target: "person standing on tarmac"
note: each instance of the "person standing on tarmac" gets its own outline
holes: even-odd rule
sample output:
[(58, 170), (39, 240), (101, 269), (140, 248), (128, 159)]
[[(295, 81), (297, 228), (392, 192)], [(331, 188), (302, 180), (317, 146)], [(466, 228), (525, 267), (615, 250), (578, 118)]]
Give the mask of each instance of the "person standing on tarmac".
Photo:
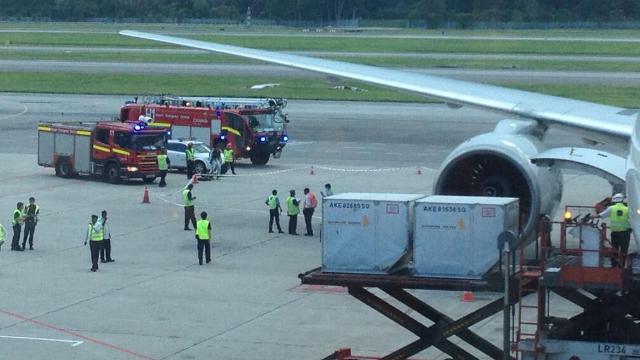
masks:
[(88, 225), (88, 227), (84, 243), (85, 247), (89, 241), (90, 247), (92, 266), (90, 271), (95, 272), (98, 270), (98, 263), (99, 253), (102, 247), (103, 243), (103, 229), (100, 222), (98, 220), (98, 215), (91, 215), (91, 221)]
[(22, 212), (24, 205), (22, 202), (18, 202), (14, 211), (12, 219), (13, 235), (11, 249), (13, 251), (23, 251), (24, 249), (20, 247), (19, 241), (20, 243), (21, 228), (25, 217)]
[(35, 200), (34, 197), (29, 197), (29, 204), (25, 207), (24, 211), (25, 219), (24, 223), (25, 223), (24, 233), (22, 245), (22, 250), (25, 250), (26, 243), (28, 237), (29, 243), (29, 249), (34, 251), (33, 245), (33, 241), (35, 229), (36, 225), (38, 221), (39, 211), (39, 206), (35, 204)]
[(331, 184), (329, 183), (328, 183), (324, 185), (325, 190), (323, 193), (321, 190), (321, 194), (322, 198), (331, 196), (334, 194), (331, 188)]
[(101, 262), (104, 263), (110, 262), (114, 262), (115, 260), (111, 258), (111, 244), (110, 225), (108, 224), (107, 211), (103, 209), (101, 216), (100, 222), (102, 227), (103, 235), (103, 245), (100, 250), (100, 254)]
[(157, 155), (157, 161), (160, 179), (158, 186), (161, 187), (165, 187), (166, 185), (165, 177), (166, 177), (168, 169), (169, 169), (170, 162), (166, 153), (166, 149), (162, 148), (161, 153)]
[(299, 201), (295, 197), (295, 190), (290, 190), (290, 195), (286, 198), (287, 214), (289, 217), (288, 233), (291, 235), (299, 235), (297, 232), (297, 218), (300, 211), (299, 206)]
[(235, 171), (234, 162), (235, 164), (234, 152), (230, 143), (227, 143), (226, 148), (223, 153), (224, 160), (224, 164), (227, 168), (228, 171), (230, 169), (233, 175), (236, 175)]
[(192, 230), (188, 226), (190, 220), (195, 230), (196, 224), (195, 212), (194, 207), (194, 201), (196, 197), (192, 195), (191, 191), (193, 188), (193, 184), (190, 182), (182, 192), (182, 196), (184, 207), (184, 230)]
[(193, 147), (193, 143), (189, 142), (185, 151), (187, 170), (187, 179), (191, 179), (194, 174), (195, 162), (195, 153)]
[(304, 191), (303, 213), (305, 221), (306, 227), (306, 232), (305, 236), (313, 236), (312, 221), (312, 217), (314, 212), (317, 205), (317, 199), (315, 195), (309, 188), (305, 188)]
[(279, 221), (279, 215), (282, 211), (279, 199), (277, 196), (277, 190), (273, 189), (271, 196), (270, 194), (264, 203), (269, 207), (270, 218), (269, 223), (269, 233), (273, 233), (273, 226), (274, 218), (278, 229), (278, 233), (284, 233), (281, 228)]
[(217, 145), (215, 145), (211, 151), (210, 154), (209, 158), (210, 166), (210, 174), (212, 175), (212, 179), (217, 180), (219, 175), (221, 171), (221, 157), (222, 155)]
[[(629, 246), (631, 229), (629, 218), (629, 209), (623, 202), (625, 197), (620, 193), (613, 195), (612, 200), (613, 204), (603, 211), (597, 214), (596, 217), (609, 217), (611, 230), (611, 239), (612, 247), (616, 250), (618, 254), (617, 258), (622, 260), (621, 266), (624, 267), (626, 263), (626, 259)], [(611, 263), (612, 267), (617, 267), (619, 263), (616, 257), (611, 257)]]
[(0, 226), (0, 250), (3, 244), (4, 244), (6, 235), (6, 231), (3, 225), (1, 223)]
[(211, 233), (211, 225), (209, 220), (207, 220), (207, 212), (202, 211), (201, 216), (201, 220), (198, 220), (196, 228), (196, 232), (195, 236), (197, 240), (197, 245), (199, 265), (203, 265), (203, 252), (204, 250), (206, 263), (211, 263), (211, 251), (210, 247)]

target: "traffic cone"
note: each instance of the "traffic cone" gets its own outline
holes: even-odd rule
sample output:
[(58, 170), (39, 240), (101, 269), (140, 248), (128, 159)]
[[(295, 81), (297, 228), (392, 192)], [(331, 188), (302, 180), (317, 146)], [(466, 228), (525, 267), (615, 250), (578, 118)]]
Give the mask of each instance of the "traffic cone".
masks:
[(314, 166), (311, 166), (311, 169), (309, 175), (315, 175), (314, 168)]
[(198, 184), (197, 174), (194, 174), (191, 180), (191, 184)]
[(419, 175), (422, 175), (421, 167), (418, 166), (417, 169), (417, 173), (415, 174)]
[(145, 186), (143, 199), (142, 202), (143, 203), (150, 203), (149, 194), (147, 186)]
[(475, 299), (474, 293), (470, 291), (464, 291), (462, 294), (461, 301), (464, 302), (473, 302)]

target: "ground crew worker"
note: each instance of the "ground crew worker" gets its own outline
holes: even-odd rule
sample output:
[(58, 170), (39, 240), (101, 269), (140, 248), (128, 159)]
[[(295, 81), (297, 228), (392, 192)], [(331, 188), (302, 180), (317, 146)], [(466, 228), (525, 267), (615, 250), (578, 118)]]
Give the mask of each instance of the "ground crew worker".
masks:
[(297, 218), (300, 211), (299, 206), (299, 201), (295, 197), (295, 190), (290, 190), (290, 196), (286, 198), (287, 212), (288, 217), (289, 215), (289, 220), (288, 233), (291, 235), (299, 235), (297, 232)]
[(161, 151), (161, 153), (157, 155), (157, 160), (160, 179), (158, 186), (161, 187), (165, 187), (166, 183), (165, 179), (169, 166), (170, 163), (164, 147)]
[(22, 223), (24, 220), (23, 209), (24, 205), (22, 202), (18, 202), (14, 211), (12, 219), (13, 235), (11, 249), (13, 251), (22, 251), (25, 250), (19, 246), (20, 239)]
[(0, 226), (0, 250), (5, 241), (6, 231), (3, 225), (1, 223)]
[(98, 270), (98, 263), (99, 253), (102, 247), (103, 241), (103, 229), (100, 222), (98, 220), (98, 215), (91, 215), (91, 221), (88, 225), (88, 227), (84, 243), (85, 247), (89, 241), (90, 247), (92, 266), (90, 271), (94, 272)]
[(189, 142), (185, 151), (186, 160), (187, 168), (187, 179), (191, 179), (194, 174), (195, 162), (195, 153), (193, 147), (193, 143)]
[[(627, 206), (623, 202), (625, 197), (620, 193), (613, 195), (612, 200), (613, 204), (596, 216), (599, 217), (609, 217), (611, 230), (611, 240), (612, 246), (618, 253), (618, 257), (622, 259), (622, 267), (626, 266), (625, 265), (630, 239), (631, 228), (629, 220), (629, 211)], [(612, 266), (616, 267), (619, 263), (615, 257), (611, 259)]]
[(214, 146), (210, 153), (209, 159), (210, 165), (210, 174), (212, 175), (212, 179), (217, 180), (219, 175), (221, 172), (222, 154), (220, 150), (217, 145), (215, 146)]
[(233, 175), (237, 174), (235, 172), (234, 163), (235, 161), (234, 156), (234, 152), (230, 143), (227, 143), (226, 148), (223, 153), (224, 160), (224, 164), (227, 168), (227, 170), (230, 169)]
[(184, 205), (184, 230), (192, 230), (188, 226), (190, 220), (195, 230), (196, 226), (196, 222), (194, 206), (194, 201), (196, 198), (194, 195), (193, 197), (191, 191), (193, 188), (193, 184), (190, 182), (182, 192), (183, 203)]
[(107, 212), (106, 210), (102, 210), (100, 222), (102, 227), (103, 233), (103, 245), (100, 250), (100, 258), (102, 263), (111, 262), (115, 261), (111, 256), (111, 245), (110, 224), (108, 223)]
[(24, 211), (25, 219), (24, 224), (25, 224), (23, 240), (21, 250), (25, 250), (26, 243), (28, 237), (29, 243), (29, 249), (34, 251), (33, 244), (33, 239), (36, 225), (38, 221), (39, 211), (39, 206), (35, 204), (35, 200), (34, 197), (29, 197), (29, 204), (25, 207)]
[(282, 211), (279, 199), (277, 196), (277, 190), (273, 189), (271, 195), (269, 195), (265, 202), (265, 203), (269, 208), (270, 219), (269, 220), (269, 233), (273, 233), (272, 229), (274, 220), (277, 226), (279, 233), (284, 233), (281, 228), (279, 221), (279, 215)]
[(321, 194), (323, 198), (326, 197), (331, 196), (334, 194), (331, 188), (331, 184), (329, 183), (328, 183), (324, 185), (325, 191), (323, 192), (321, 192)]
[(201, 216), (201, 220), (198, 220), (196, 228), (196, 234), (198, 254), (199, 265), (203, 265), (203, 251), (204, 249), (206, 263), (211, 263), (211, 252), (210, 248), (211, 232), (211, 225), (209, 220), (207, 220), (207, 212), (202, 211)]
[(314, 193), (309, 190), (309, 188), (305, 188), (304, 191), (303, 213), (305, 221), (306, 227), (306, 232), (305, 236), (313, 236), (312, 222), (312, 217), (314, 212), (317, 205), (317, 199)]

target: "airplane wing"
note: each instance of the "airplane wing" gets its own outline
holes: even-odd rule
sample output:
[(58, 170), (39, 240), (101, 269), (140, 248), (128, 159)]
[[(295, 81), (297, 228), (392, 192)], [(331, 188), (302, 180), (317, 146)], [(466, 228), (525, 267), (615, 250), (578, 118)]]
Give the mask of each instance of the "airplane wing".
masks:
[(626, 142), (631, 137), (637, 111), (628, 109), (530, 92), (483, 84), (378, 67), (247, 48), (143, 32), (124, 30), (119, 34), (134, 37), (249, 58), (282, 65), (361, 81), (420, 94), (452, 104), (468, 105), (539, 121), (547, 125), (558, 125), (579, 130), (583, 133), (593, 134), (596, 139), (601, 135)]

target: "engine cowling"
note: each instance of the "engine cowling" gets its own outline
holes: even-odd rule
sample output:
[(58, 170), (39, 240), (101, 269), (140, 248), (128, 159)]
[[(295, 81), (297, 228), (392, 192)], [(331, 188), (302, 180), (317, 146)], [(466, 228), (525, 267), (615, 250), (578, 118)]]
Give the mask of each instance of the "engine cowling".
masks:
[(501, 120), (493, 132), (473, 137), (457, 147), (444, 161), (435, 179), (434, 194), (447, 195), (515, 197), (520, 199), (520, 224), (524, 238), (530, 241), (536, 233), (539, 214), (553, 214), (559, 204), (562, 193), (562, 178), (559, 171), (551, 168), (541, 167), (532, 164), (531, 158), (547, 148), (541, 141), (544, 131), (535, 121)]

